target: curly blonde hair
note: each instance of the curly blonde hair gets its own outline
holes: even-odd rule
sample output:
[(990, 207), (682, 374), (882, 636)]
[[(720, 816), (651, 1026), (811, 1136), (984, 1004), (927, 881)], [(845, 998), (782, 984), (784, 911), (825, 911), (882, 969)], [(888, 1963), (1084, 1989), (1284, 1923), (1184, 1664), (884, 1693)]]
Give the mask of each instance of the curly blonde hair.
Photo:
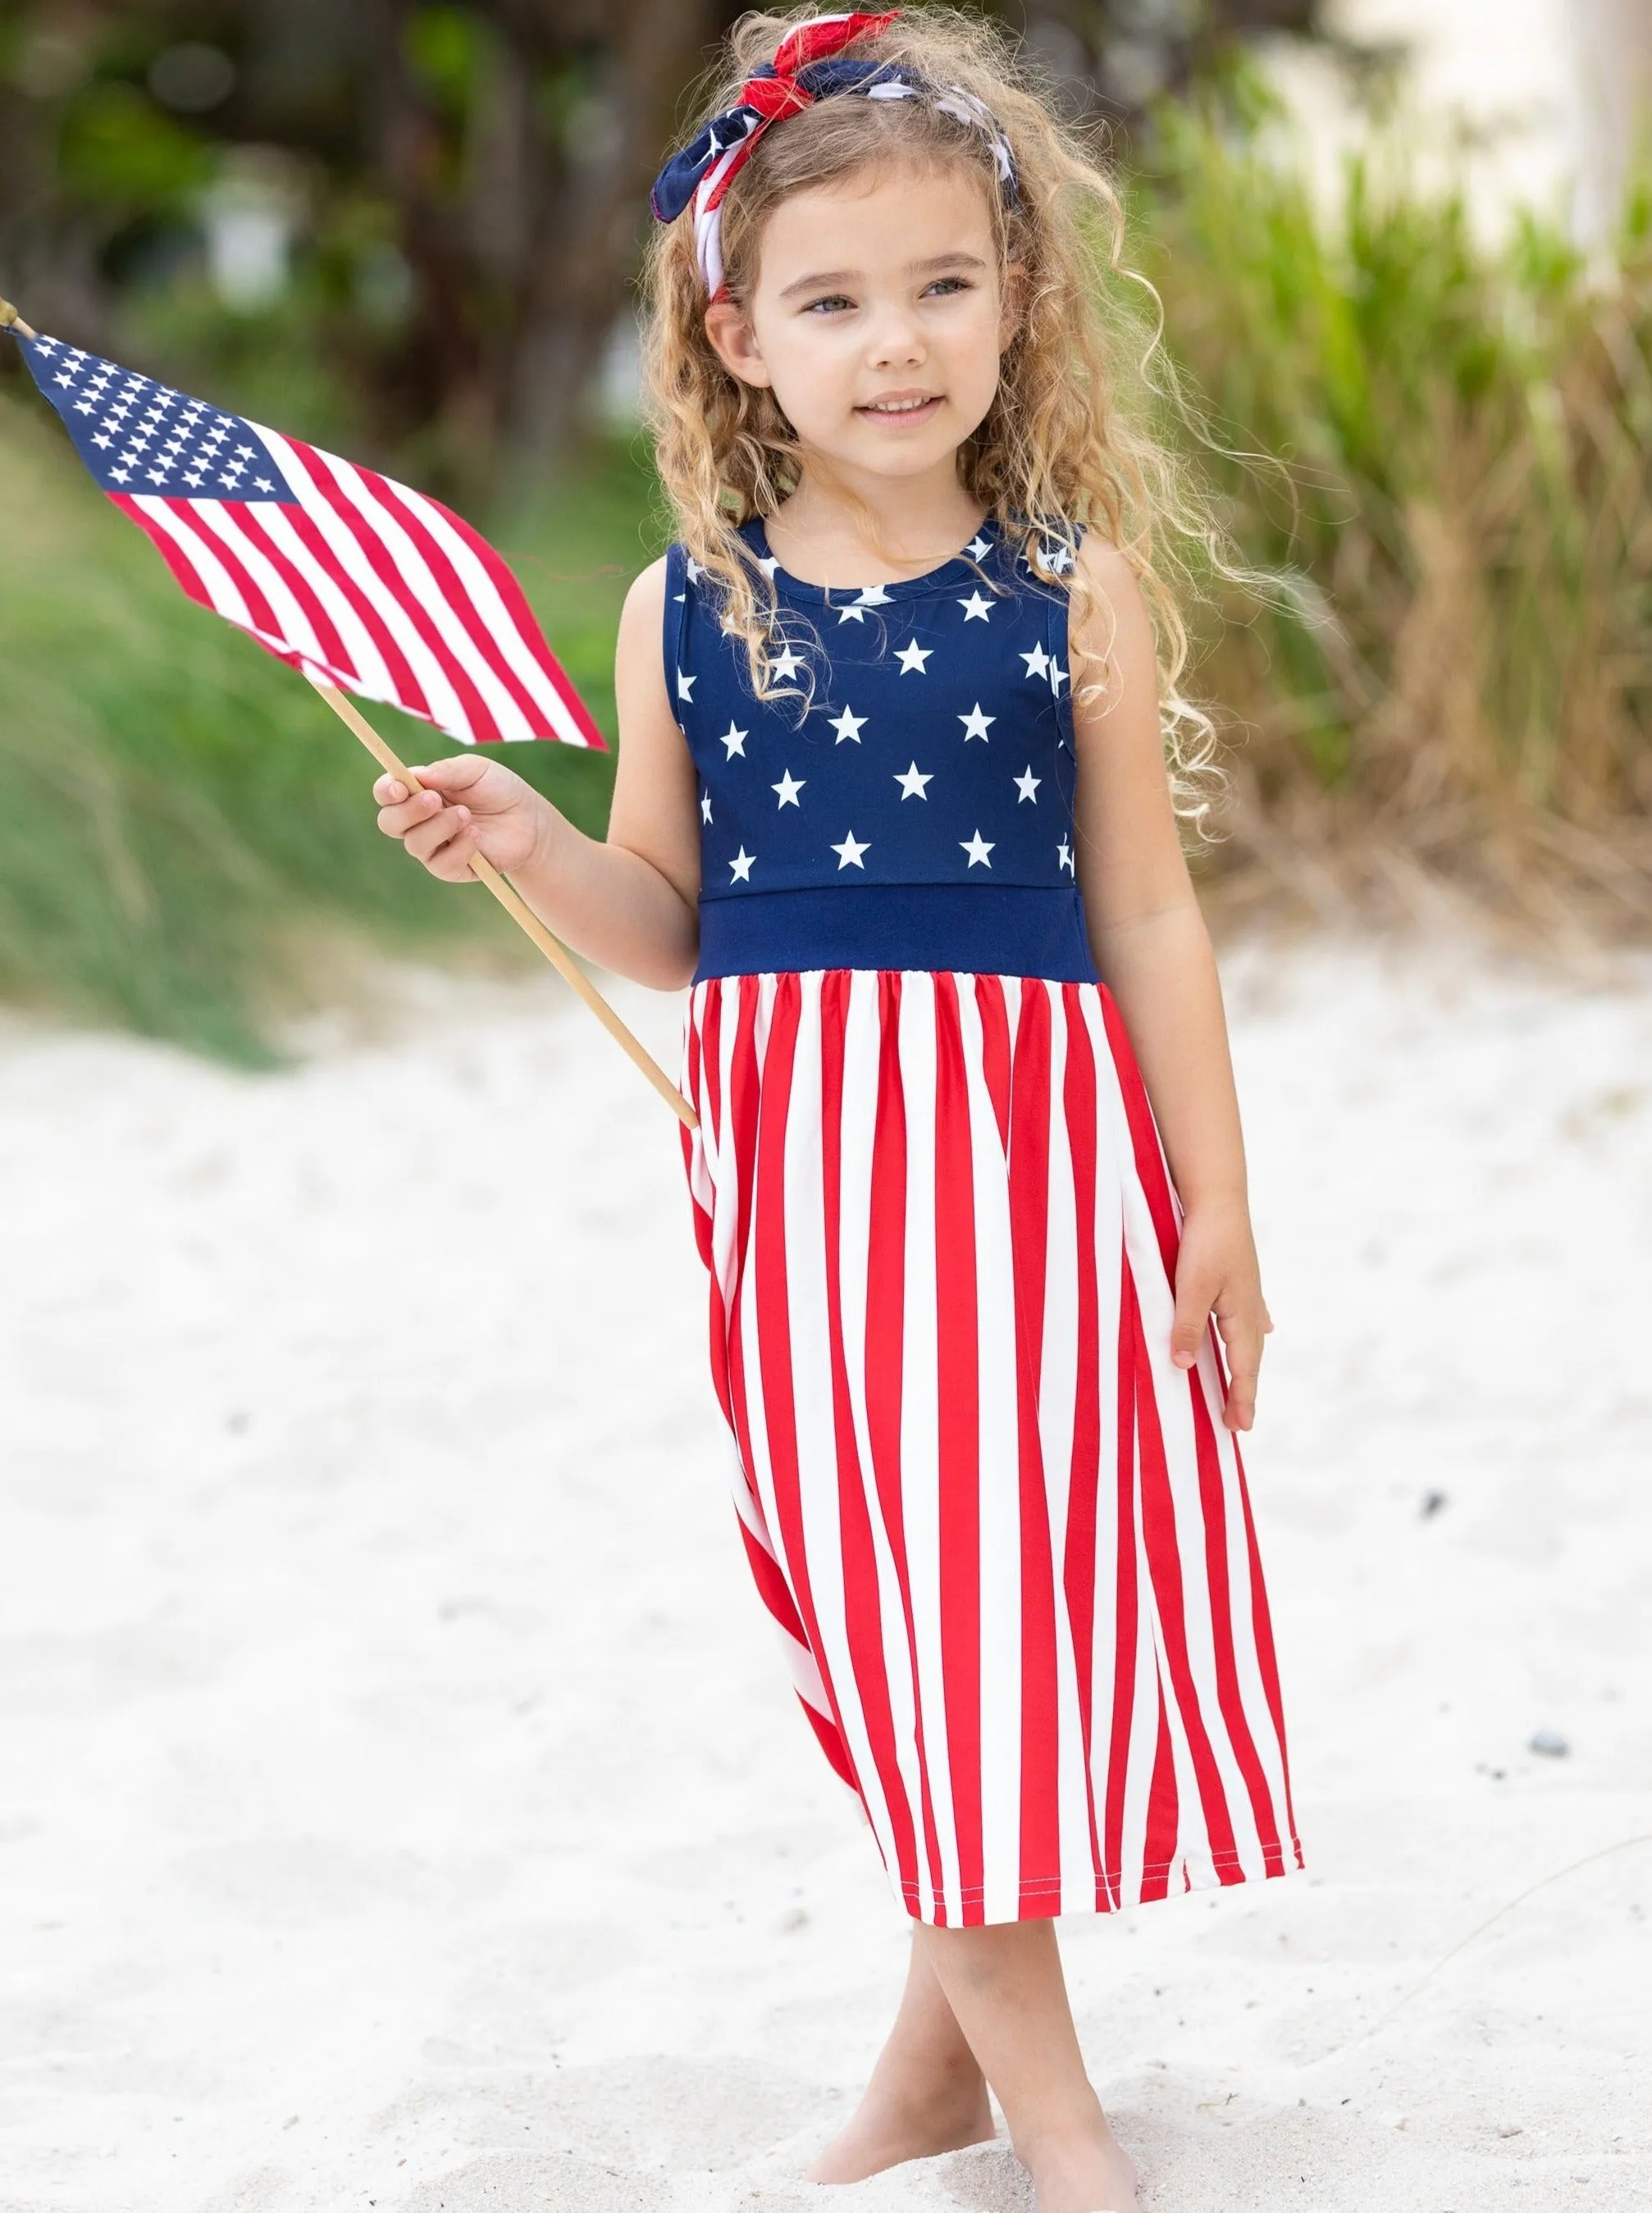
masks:
[[(787, 197), (869, 169), (955, 168), (978, 176), (993, 214), (1003, 283), (1012, 289), (1018, 315), (990, 412), (958, 454), (960, 480), (1052, 586), (1068, 589), (1076, 631), (1097, 597), (1082, 567), (1044, 554), (1092, 529), (1125, 557), (1141, 584), (1155, 624), (1167, 765), (1179, 814), (1200, 824), (1210, 805), (1215, 731), (1210, 716), (1180, 692), (1190, 645), (1183, 607), (1203, 565), (1228, 572), (1216, 521), (1153, 421), (1164, 399), (1186, 411), (1160, 339), (1156, 293), (1125, 264), (1125, 216), (1121, 194), (1095, 155), (1055, 113), (1052, 100), (1000, 26), (949, 7), (924, 5), (848, 49), (972, 94), (990, 110), (1012, 149), (1019, 187), (1015, 204), (1003, 204), (991, 142), (979, 128), (926, 99), (824, 98), (766, 132), (722, 201), (722, 243), (727, 290), (738, 304), (750, 297), (765, 220)], [(744, 643), (757, 697), (793, 696), (770, 679), (767, 650), (777, 633), (773, 580), (755, 567), (739, 527), (775, 512), (798, 483), (806, 454), (771, 392), (733, 377), (710, 344), (692, 210), (655, 229), (645, 270), (644, 393), (661, 479), (683, 545), (723, 588), (725, 627)], [(700, 122), (735, 104), (741, 83), (814, 9), (746, 15), (730, 34), (722, 64), (700, 88)], [(1079, 657), (1100, 663), (1074, 694), (1094, 698), (1111, 681), (1110, 651)]]

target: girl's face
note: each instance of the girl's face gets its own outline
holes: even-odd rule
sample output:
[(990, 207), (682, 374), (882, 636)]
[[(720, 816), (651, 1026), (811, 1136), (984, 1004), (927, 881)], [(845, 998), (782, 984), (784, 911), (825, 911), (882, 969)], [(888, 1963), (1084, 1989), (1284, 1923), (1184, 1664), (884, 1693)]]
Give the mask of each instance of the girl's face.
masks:
[(1000, 355), (1012, 331), (984, 187), (969, 172), (905, 168), (864, 173), (783, 200), (764, 227), (756, 284), (744, 306), (722, 302), (706, 310), (707, 333), (731, 375), (770, 388), (803, 443), (845, 470), (886, 478), (919, 476), (948, 460), (987, 415), (998, 384)]

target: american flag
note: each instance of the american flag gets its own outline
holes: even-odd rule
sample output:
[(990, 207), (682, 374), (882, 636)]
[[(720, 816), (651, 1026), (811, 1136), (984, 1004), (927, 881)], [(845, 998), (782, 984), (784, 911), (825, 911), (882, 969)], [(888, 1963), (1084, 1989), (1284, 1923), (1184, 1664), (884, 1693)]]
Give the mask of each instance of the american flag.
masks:
[(97, 484), (154, 542), (186, 594), (241, 627), (277, 656), (359, 696), (405, 709), (463, 742), (551, 739), (600, 749), (604, 740), (545, 638), (511, 571), (495, 550), (448, 508), (411, 489), (58, 340), (13, 331), (39, 387), (62, 418)]

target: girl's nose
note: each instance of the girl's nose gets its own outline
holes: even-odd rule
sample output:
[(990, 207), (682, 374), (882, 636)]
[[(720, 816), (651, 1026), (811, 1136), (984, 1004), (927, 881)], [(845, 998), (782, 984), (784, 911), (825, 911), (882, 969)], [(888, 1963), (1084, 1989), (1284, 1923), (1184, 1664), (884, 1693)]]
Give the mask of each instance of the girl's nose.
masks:
[(870, 365), (881, 370), (916, 367), (925, 358), (925, 350), (920, 332), (911, 319), (903, 314), (894, 314), (881, 319), (869, 339), (868, 357)]

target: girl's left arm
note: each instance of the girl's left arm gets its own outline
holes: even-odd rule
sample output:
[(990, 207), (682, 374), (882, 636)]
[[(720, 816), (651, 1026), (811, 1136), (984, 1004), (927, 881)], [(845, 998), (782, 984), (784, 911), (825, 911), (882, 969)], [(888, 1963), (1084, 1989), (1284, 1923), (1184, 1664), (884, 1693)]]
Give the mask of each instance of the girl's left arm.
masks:
[[(1077, 872), (1095, 964), (1118, 1005), (1143, 1077), (1184, 1213), (1177, 1271), (1173, 1357), (1190, 1368), (1213, 1312), (1232, 1375), (1223, 1418), (1232, 1430), (1251, 1428), (1264, 1336), (1272, 1326), (1263, 1299), (1248, 1206), (1246, 1162), (1222, 1004), (1213, 952), (1181, 850), (1163, 756), (1154, 631), (1143, 596), (1127, 559), (1089, 533), (1078, 557), (1096, 592), (1097, 608), (1077, 633), (1076, 643), (1108, 661), (1106, 693), (1089, 702), (1076, 699)], [(1076, 689), (1086, 680), (1078, 652), (1069, 655)]]

